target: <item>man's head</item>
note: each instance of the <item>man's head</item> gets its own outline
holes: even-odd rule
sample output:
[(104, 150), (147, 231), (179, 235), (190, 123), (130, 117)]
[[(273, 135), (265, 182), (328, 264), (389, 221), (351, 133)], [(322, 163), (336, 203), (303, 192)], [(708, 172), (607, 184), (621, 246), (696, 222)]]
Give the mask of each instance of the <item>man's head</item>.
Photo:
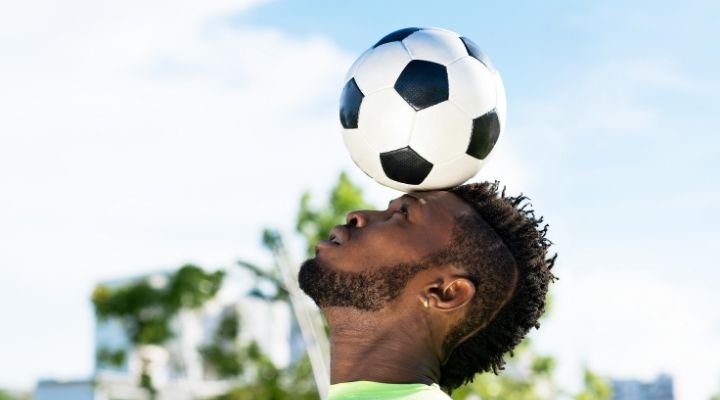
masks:
[(300, 271), (300, 286), (325, 311), (334, 307), (350, 307), (369, 312), (379, 312), (390, 309), (409, 315), (426, 312), (426, 318), (442, 335), (442, 361), (440, 385), (451, 390), (470, 380), (478, 372), (503, 369), (503, 355), (517, 344), (542, 314), (548, 283), (555, 278), (550, 272), (552, 261), (545, 258), (549, 244), (540, 220), (522, 205), (524, 197), (508, 197), (498, 191), (497, 184), (482, 183), (459, 186), (448, 191), (415, 192), (391, 201), (387, 209), (380, 211), (358, 211), (348, 214), (346, 225), (333, 228), (329, 240), (318, 243), (316, 257), (305, 262)]

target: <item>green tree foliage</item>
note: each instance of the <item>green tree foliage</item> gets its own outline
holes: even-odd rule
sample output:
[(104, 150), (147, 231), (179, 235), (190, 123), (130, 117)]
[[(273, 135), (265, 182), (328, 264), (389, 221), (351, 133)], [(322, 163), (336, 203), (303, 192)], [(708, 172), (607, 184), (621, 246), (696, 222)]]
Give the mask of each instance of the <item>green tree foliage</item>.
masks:
[(240, 326), (239, 315), (234, 309), (221, 317), (217, 327), (212, 341), (208, 344), (200, 347), (198, 350), (206, 364), (207, 367), (213, 371), (218, 378), (229, 378), (236, 377), (242, 374), (244, 370), (242, 362), (241, 350), (238, 346), (237, 341)]
[(8, 392), (1, 390), (0, 391), (0, 400), (29, 400), (31, 396), (27, 395), (14, 395)]
[(327, 238), (332, 227), (339, 224), (344, 224), (347, 213), (354, 210), (373, 208), (364, 199), (360, 188), (351, 182), (346, 173), (342, 172), (339, 177), (338, 181), (331, 191), (327, 204), (318, 208), (311, 204), (312, 200), (309, 191), (303, 194), (300, 201), (300, 209), (297, 217), (296, 230), (300, 233), (306, 244), (306, 253), (308, 257), (313, 255), (315, 244), (319, 241)]
[(709, 400), (720, 400), (720, 391), (718, 391), (718, 392), (710, 396)]
[[(166, 285), (154, 285), (149, 279), (143, 279), (117, 287), (98, 285), (93, 291), (92, 300), (98, 320), (117, 319), (124, 328), (131, 343), (135, 346), (151, 344), (162, 345), (173, 336), (171, 321), (181, 309), (196, 309), (215, 296), (221, 287), (225, 275), (223, 271), (206, 272), (196, 265), (183, 265), (178, 271), (168, 275)], [(98, 362), (117, 366), (123, 364), (126, 355), (123, 349), (100, 349), (97, 354)], [(156, 390), (147, 371), (147, 361), (143, 360), (139, 386), (147, 390), (151, 398), (155, 398)]]
[(218, 397), (214, 400), (243, 400), (256, 399), (279, 400), (317, 400), (318, 394), (313, 379), (309, 361), (307, 357), (303, 357), (294, 365), (286, 369), (278, 369), (269, 358), (263, 354), (255, 342), (251, 342), (248, 346), (243, 347), (241, 356), (248, 364), (252, 365), (252, 371), (241, 383), (224, 395)]
[(0, 390), (0, 400), (31, 400), (32, 398), (32, 393), (24, 392), (12, 392), (14, 391), (8, 392), (9, 391)]
[(173, 336), (169, 325), (171, 320), (181, 308), (198, 308), (217, 293), (221, 286), (224, 276), (223, 270), (209, 273), (194, 265), (185, 265), (168, 277), (168, 283), (160, 287), (153, 286), (149, 280), (145, 279), (115, 288), (104, 285), (98, 285), (91, 296), (98, 319), (115, 318), (121, 322), (133, 344), (163, 344)]
[(586, 368), (584, 370), (584, 389), (575, 396), (575, 400), (610, 400), (613, 396), (612, 388), (608, 381)]
[(126, 353), (124, 349), (120, 349), (114, 350), (107, 348), (99, 348), (96, 354), (96, 358), (99, 364), (112, 366), (119, 367), (123, 365), (126, 359)]
[(207, 273), (200, 268), (193, 265), (187, 265), (180, 268), (176, 273), (171, 276), (166, 300), (170, 311), (176, 312), (182, 308), (191, 309), (198, 309), (215, 296), (221, 287), (224, 279), (225, 273), (219, 270), (211, 273)]
[(140, 377), (139, 386), (147, 391), (149, 395), (150, 399), (155, 399), (157, 394), (157, 390), (152, 381), (152, 378), (148, 371), (148, 367), (147, 366), (148, 362), (146, 360), (142, 360), (142, 371)]
[[(372, 209), (373, 207), (364, 200), (361, 189), (350, 180), (346, 173), (342, 171), (325, 204), (318, 207), (312, 204), (312, 197), (310, 192), (305, 192), (300, 199), (300, 206), (296, 221), (296, 231), (301, 237), (305, 244), (307, 257), (311, 257), (314, 252), (314, 247), (317, 242), (327, 238), (331, 229), (336, 225), (345, 224), (345, 218), (348, 212), (359, 209)], [(289, 302), (289, 295), (279, 275), (277, 265), (263, 267), (250, 262), (240, 260), (237, 265), (253, 274), (256, 280), (250, 295), (269, 301), (278, 301)], [(284, 241), (278, 230), (273, 228), (265, 228), (262, 233), (261, 240), (263, 247), (275, 255), (284, 247)]]
[[(254, 286), (250, 291), (248, 295), (272, 302), (278, 301), (285, 302), (289, 302), (289, 294), (281, 280), (279, 274), (279, 270), (276, 265), (270, 268), (262, 267), (247, 261), (241, 260), (237, 262), (239, 266), (253, 274), (255, 278)], [(275, 255), (278, 248), (282, 247), (282, 241), (279, 233), (275, 230), (267, 228), (263, 231), (263, 246)]]
[(525, 338), (513, 351), (509, 357), (504, 371), (498, 375), (490, 373), (477, 374), (472, 382), (453, 392), (452, 398), (457, 400), (473, 398), (477, 395), (484, 400), (533, 400), (552, 399), (558, 397), (558, 389), (553, 380), (553, 376), (555, 365), (555, 359), (550, 356), (540, 355), (532, 349), (532, 342), (530, 338)]
[[(490, 372), (476, 375), (473, 381), (453, 392), (452, 398), (458, 400), (478, 396), (485, 400), (535, 400), (556, 398), (558, 390), (553, 378), (555, 363), (555, 359), (551, 356), (541, 355), (532, 349), (532, 338), (526, 337), (518, 346), (506, 355), (506, 369), (497, 376)], [(546, 312), (541, 318), (541, 323), (546, 319), (552, 307), (552, 297), (548, 296), (546, 303)]]

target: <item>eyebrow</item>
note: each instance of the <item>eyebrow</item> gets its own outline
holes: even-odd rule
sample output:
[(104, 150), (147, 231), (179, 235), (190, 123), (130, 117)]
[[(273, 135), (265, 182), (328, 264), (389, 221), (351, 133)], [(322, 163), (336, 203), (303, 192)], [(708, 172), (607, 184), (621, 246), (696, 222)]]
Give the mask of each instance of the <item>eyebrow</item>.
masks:
[(411, 194), (407, 193), (396, 199), (391, 200), (388, 204), (388, 207), (390, 207), (393, 201), (398, 200), (410, 200), (411, 203), (418, 203), (421, 199)]

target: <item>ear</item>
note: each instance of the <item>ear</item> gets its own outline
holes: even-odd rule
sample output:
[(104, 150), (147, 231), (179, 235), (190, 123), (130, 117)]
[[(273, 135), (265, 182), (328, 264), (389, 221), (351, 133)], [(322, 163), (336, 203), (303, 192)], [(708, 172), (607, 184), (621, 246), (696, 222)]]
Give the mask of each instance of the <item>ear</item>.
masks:
[(476, 288), (473, 282), (466, 278), (462, 277), (454, 277), (441, 283), (434, 283), (426, 286), (424, 291), (429, 301), (429, 306), (442, 311), (452, 311), (462, 308), (470, 302), (474, 296)]

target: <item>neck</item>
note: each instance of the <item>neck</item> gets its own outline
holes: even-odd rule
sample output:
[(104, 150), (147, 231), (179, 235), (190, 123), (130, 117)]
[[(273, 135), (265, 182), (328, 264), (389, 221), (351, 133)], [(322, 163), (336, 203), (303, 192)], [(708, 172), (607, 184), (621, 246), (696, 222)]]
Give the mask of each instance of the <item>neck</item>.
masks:
[(373, 381), (387, 383), (422, 383), (427, 385), (439, 382), (440, 372), (440, 358), (437, 346), (426, 323), (422, 322), (393, 319), (391, 315), (380, 312), (368, 312), (347, 308), (331, 308), (323, 311), (330, 327), (331, 373), (331, 384), (356, 381)]

